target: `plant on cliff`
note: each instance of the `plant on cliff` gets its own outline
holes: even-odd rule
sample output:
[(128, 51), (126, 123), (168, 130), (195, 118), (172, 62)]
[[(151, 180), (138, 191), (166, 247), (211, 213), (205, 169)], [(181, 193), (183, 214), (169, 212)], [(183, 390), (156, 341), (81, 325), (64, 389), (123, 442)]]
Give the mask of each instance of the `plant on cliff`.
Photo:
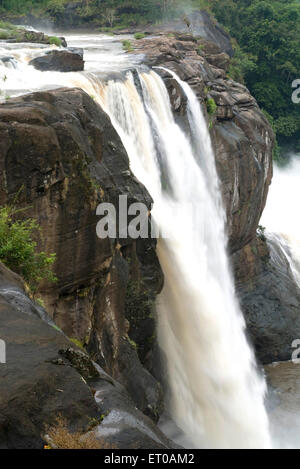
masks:
[(207, 111), (210, 116), (213, 116), (216, 112), (217, 108), (217, 104), (215, 102), (213, 98), (208, 98), (206, 102)]
[(115, 447), (109, 444), (104, 441), (97, 438), (95, 436), (92, 432), (84, 434), (79, 432), (70, 432), (66, 420), (62, 416), (58, 416), (54, 425), (46, 429), (47, 433), (44, 437), (48, 444), (44, 449), (111, 449)]
[(30, 288), (32, 292), (36, 291), (41, 281), (44, 280), (55, 282), (56, 279), (52, 271), (52, 266), (55, 261), (55, 254), (48, 254), (44, 252), (37, 252), (37, 244), (33, 237), (39, 232), (40, 228), (38, 224), (35, 220), (30, 218), (23, 220), (17, 219), (17, 215), (22, 211), (17, 209), (13, 206), (4, 206), (0, 208), (0, 261), (13, 271), (22, 276)]

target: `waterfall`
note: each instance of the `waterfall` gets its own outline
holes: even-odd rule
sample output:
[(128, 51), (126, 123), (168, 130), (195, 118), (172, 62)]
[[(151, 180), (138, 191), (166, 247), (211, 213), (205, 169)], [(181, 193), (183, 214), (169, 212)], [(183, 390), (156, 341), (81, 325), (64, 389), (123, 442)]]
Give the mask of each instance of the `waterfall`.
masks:
[[(174, 120), (168, 93), (163, 81), (155, 71), (146, 71), (135, 74), (129, 73), (122, 79), (101, 80), (92, 68), (84, 73), (39, 72), (28, 65), (28, 57), (24, 58), (18, 50), (19, 73), (2, 65), (7, 80), (2, 82), (2, 88), (9, 93), (19, 94), (34, 87), (78, 86), (90, 94), (108, 113), (128, 153), (133, 174), (146, 186), (154, 201), (152, 215), (161, 234), (158, 242), (157, 251), (165, 278), (164, 288), (157, 301), (158, 331), (160, 345), (165, 354), (170, 392), (169, 409), (174, 422), (184, 431), (194, 447), (217, 448), (270, 448), (268, 421), (264, 405), (265, 380), (257, 371), (254, 355), (245, 336), (245, 323), (235, 296), (234, 286), (226, 250), (225, 215), (210, 137), (200, 105), (189, 85), (170, 72), (186, 94), (191, 135), (186, 135)], [(96, 63), (96, 53), (92, 53), (90, 64)]]
[(166, 88), (162, 80), (154, 71), (139, 74), (141, 96), (131, 74), (125, 82), (110, 81), (104, 89), (101, 99), (128, 152), (132, 169), (137, 178), (144, 183), (154, 200), (153, 217), (164, 236), (159, 239), (157, 252), (165, 277), (164, 289), (157, 302), (159, 343), (166, 356), (170, 393), (170, 411), (175, 422), (188, 436), (195, 447), (226, 448), (264, 448), (270, 446), (268, 422), (264, 405), (265, 381), (257, 372), (253, 353), (246, 340), (244, 320), (235, 297), (234, 286), (226, 252), (225, 217), (222, 205), (214, 157), (206, 124), (199, 104), (190, 87), (173, 74), (187, 95), (190, 121), (193, 135), (199, 141), (192, 143), (175, 122)]

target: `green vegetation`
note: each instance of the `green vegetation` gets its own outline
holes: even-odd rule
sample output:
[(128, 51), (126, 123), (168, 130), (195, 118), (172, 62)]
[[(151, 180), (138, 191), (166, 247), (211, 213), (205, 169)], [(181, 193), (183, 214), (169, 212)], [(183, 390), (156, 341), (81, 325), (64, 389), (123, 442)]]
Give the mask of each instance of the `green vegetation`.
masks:
[(55, 254), (48, 254), (44, 252), (37, 252), (37, 244), (32, 237), (40, 231), (39, 226), (35, 220), (29, 218), (24, 220), (20, 220), (16, 217), (24, 210), (19, 210), (12, 206), (5, 206), (0, 208), (0, 261), (13, 271), (21, 275), (28, 285), (33, 293), (36, 291), (41, 281), (45, 280), (55, 282), (56, 279), (52, 271), (52, 266), (55, 261)]
[(206, 102), (207, 111), (210, 116), (213, 116), (216, 112), (217, 108), (217, 104), (215, 102), (213, 98), (208, 98)]
[(130, 281), (127, 287), (125, 307), (125, 316), (128, 320), (130, 322), (131, 330), (134, 330), (140, 323), (142, 321), (150, 317), (151, 317), (153, 310), (155, 302), (155, 296), (144, 286), (142, 282)]
[(139, 25), (145, 25), (150, 23), (159, 22), (163, 19), (170, 19), (175, 16), (181, 16), (186, 19), (188, 24), (189, 20), (186, 16), (187, 12), (190, 12), (190, 5), (199, 8), (209, 9), (210, 0), (192, 0), (188, 2), (181, 0), (81, 0), (0, 0), (0, 14), (5, 13), (11, 15), (33, 14), (45, 18), (45, 15), (59, 23), (63, 24), (62, 19), (67, 5), (74, 4), (75, 6), (72, 15), (80, 17), (82, 21), (87, 23), (92, 22), (97, 26), (113, 28), (115, 27), (122, 28), (133, 27)]
[(63, 46), (62, 45), (62, 40), (59, 38), (54, 36), (50, 36), (52, 37), (49, 37), (49, 42), (51, 45), (55, 45), (59, 47)]
[(292, 92), (292, 80), (299, 78), (300, 68), (300, 2), (293, 0), (211, 0), (211, 9), (217, 19), (225, 26), (232, 37), (236, 39), (236, 54), (233, 60), (229, 74), (235, 79), (244, 81), (263, 109), (272, 117), (273, 125), (280, 145), (293, 142), (295, 147), (299, 146), (300, 134), (300, 120), (299, 105), (293, 103), (291, 98)]
[(137, 33), (136, 33), (134, 37), (135, 37), (136, 40), (140, 40), (145, 38), (145, 34), (140, 32), (139, 32)]
[(15, 25), (13, 25), (10, 23), (6, 21), (0, 21), (0, 29), (2, 29), (10, 31), (15, 31), (17, 29)]
[(85, 351), (84, 344), (79, 340), (75, 338), (69, 338), (70, 341), (75, 345), (84, 351)]
[(0, 30), (0, 39), (1, 39), (5, 40), (10, 38), (10, 36), (8, 32), (3, 30)]
[(126, 40), (122, 42), (123, 46), (123, 49), (127, 51), (128, 52), (132, 52), (133, 50), (133, 48), (130, 40)]

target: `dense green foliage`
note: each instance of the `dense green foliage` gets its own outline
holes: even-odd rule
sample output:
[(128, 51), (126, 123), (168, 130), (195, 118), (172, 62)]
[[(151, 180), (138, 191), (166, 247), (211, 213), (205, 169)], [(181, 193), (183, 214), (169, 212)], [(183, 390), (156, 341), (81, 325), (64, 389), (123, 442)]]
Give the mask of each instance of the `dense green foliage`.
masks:
[(273, 125), (280, 143), (286, 143), (292, 137), (296, 147), (300, 146), (300, 110), (299, 105), (293, 103), (291, 98), (292, 94), (292, 83), (294, 79), (300, 78), (300, 2), (293, 0), (211, 0), (211, 7), (216, 17), (228, 30), (231, 36), (235, 38), (238, 44), (235, 57), (230, 71), (234, 78), (240, 80), (244, 78), (246, 84), (257, 100), (260, 105), (272, 118)]
[(0, 261), (12, 270), (22, 276), (34, 293), (42, 280), (55, 281), (55, 277), (52, 271), (52, 266), (55, 260), (55, 254), (47, 254), (44, 252), (37, 252), (37, 245), (33, 238), (34, 234), (39, 230), (39, 226), (36, 221), (32, 219), (18, 220), (16, 217), (20, 211), (11, 206), (5, 206), (0, 208)]
[[(80, 16), (83, 20), (92, 21), (104, 27), (124, 27), (133, 26), (155, 22), (181, 15), (191, 11), (192, 5), (202, 8), (208, 8), (211, 0), (193, 0), (189, 1), (179, 0), (81, 0), (0, 0), (0, 11), (21, 15), (22, 14), (31, 13), (37, 15), (47, 15), (60, 22), (66, 8), (74, 4), (76, 14)], [(74, 14), (73, 8), (71, 13)]]

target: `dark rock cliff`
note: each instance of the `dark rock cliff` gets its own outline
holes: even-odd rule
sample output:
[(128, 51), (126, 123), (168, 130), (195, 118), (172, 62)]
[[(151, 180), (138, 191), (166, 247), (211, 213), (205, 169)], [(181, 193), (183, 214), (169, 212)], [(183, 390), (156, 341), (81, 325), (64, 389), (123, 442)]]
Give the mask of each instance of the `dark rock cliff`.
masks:
[(233, 255), (233, 261), (235, 270), (237, 290), (245, 316), (249, 333), (254, 344), (258, 359), (264, 364), (279, 361), (291, 360), (293, 351), (293, 342), (300, 337), (300, 289), (285, 252), (280, 245), (285, 241), (278, 236), (274, 235), (267, 240), (264, 236), (258, 236), (242, 249)]
[(47, 426), (55, 423), (55, 419), (60, 415), (67, 419), (72, 429), (82, 431), (87, 427), (90, 419), (97, 417), (98, 411), (90, 389), (83, 381), (79, 373), (66, 362), (61, 361), (60, 350), (74, 345), (61, 333), (40, 318), (47, 319), (45, 312), (31, 301), (26, 294), (22, 280), (10, 271), (0, 263), (0, 338), (6, 342), (6, 363), (0, 365), (0, 448), (43, 448), (42, 436), (46, 431)]
[(93, 362), (87, 354), (63, 334), (51, 320), (44, 309), (40, 307), (29, 298), (23, 280), (0, 263), (0, 338), (6, 345), (6, 361), (0, 364), (0, 449), (42, 449), (44, 444), (48, 442), (47, 431), (50, 426), (57, 424), (57, 418), (66, 420), (69, 431), (81, 433), (83, 438), (92, 432), (102, 447), (118, 449), (134, 448), (139, 449), (171, 448), (175, 445), (161, 433), (152, 420), (140, 412), (124, 387)]
[[(110, 374), (124, 383), (139, 408), (156, 420), (162, 409), (162, 395), (160, 386), (139, 361), (135, 346), (129, 339), (127, 333), (130, 326), (125, 316), (126, 303), (133, 297), (138, 301), (140, 295), (153, 298), (162, 288), (162, 274), (155, 252), (155, 242), (151, 240), (111, 239), (99, 239), (96, 234), (96, 225), (99, 219), (96, 215), (96, 207), (101, 202), (111, 202), (118, 208), (119, 195), (128, 195), (128, 203), (143, 202), (150, 208), (152, 200), (146, 190), (133, 176), (129, 169), (128, 157), (121, 142), (108, 117), (88, 95), (80, 90), (63, 89), (58, 91), (42, 92), (14, 99), (0, 107), (0, 205), (12, 201), (20, 190), (18, 204), (28, 207), (25, 215), (39, 220), (43, 235), (39, 245), (44, 251), (57, 253), (55, 269), (58, 281), (55, 285), (43, 285), (41, 293), (47, 309), (58, 326), (70, 337), (77, 338), (86, 346), (91, 355)], [(139, 323), (147, 321), (152, 312), (148, 305), (143, 308), (143, 315)], [(154, 322), (153, 318), (148, 326), (148, 335), (154, 335)]]

